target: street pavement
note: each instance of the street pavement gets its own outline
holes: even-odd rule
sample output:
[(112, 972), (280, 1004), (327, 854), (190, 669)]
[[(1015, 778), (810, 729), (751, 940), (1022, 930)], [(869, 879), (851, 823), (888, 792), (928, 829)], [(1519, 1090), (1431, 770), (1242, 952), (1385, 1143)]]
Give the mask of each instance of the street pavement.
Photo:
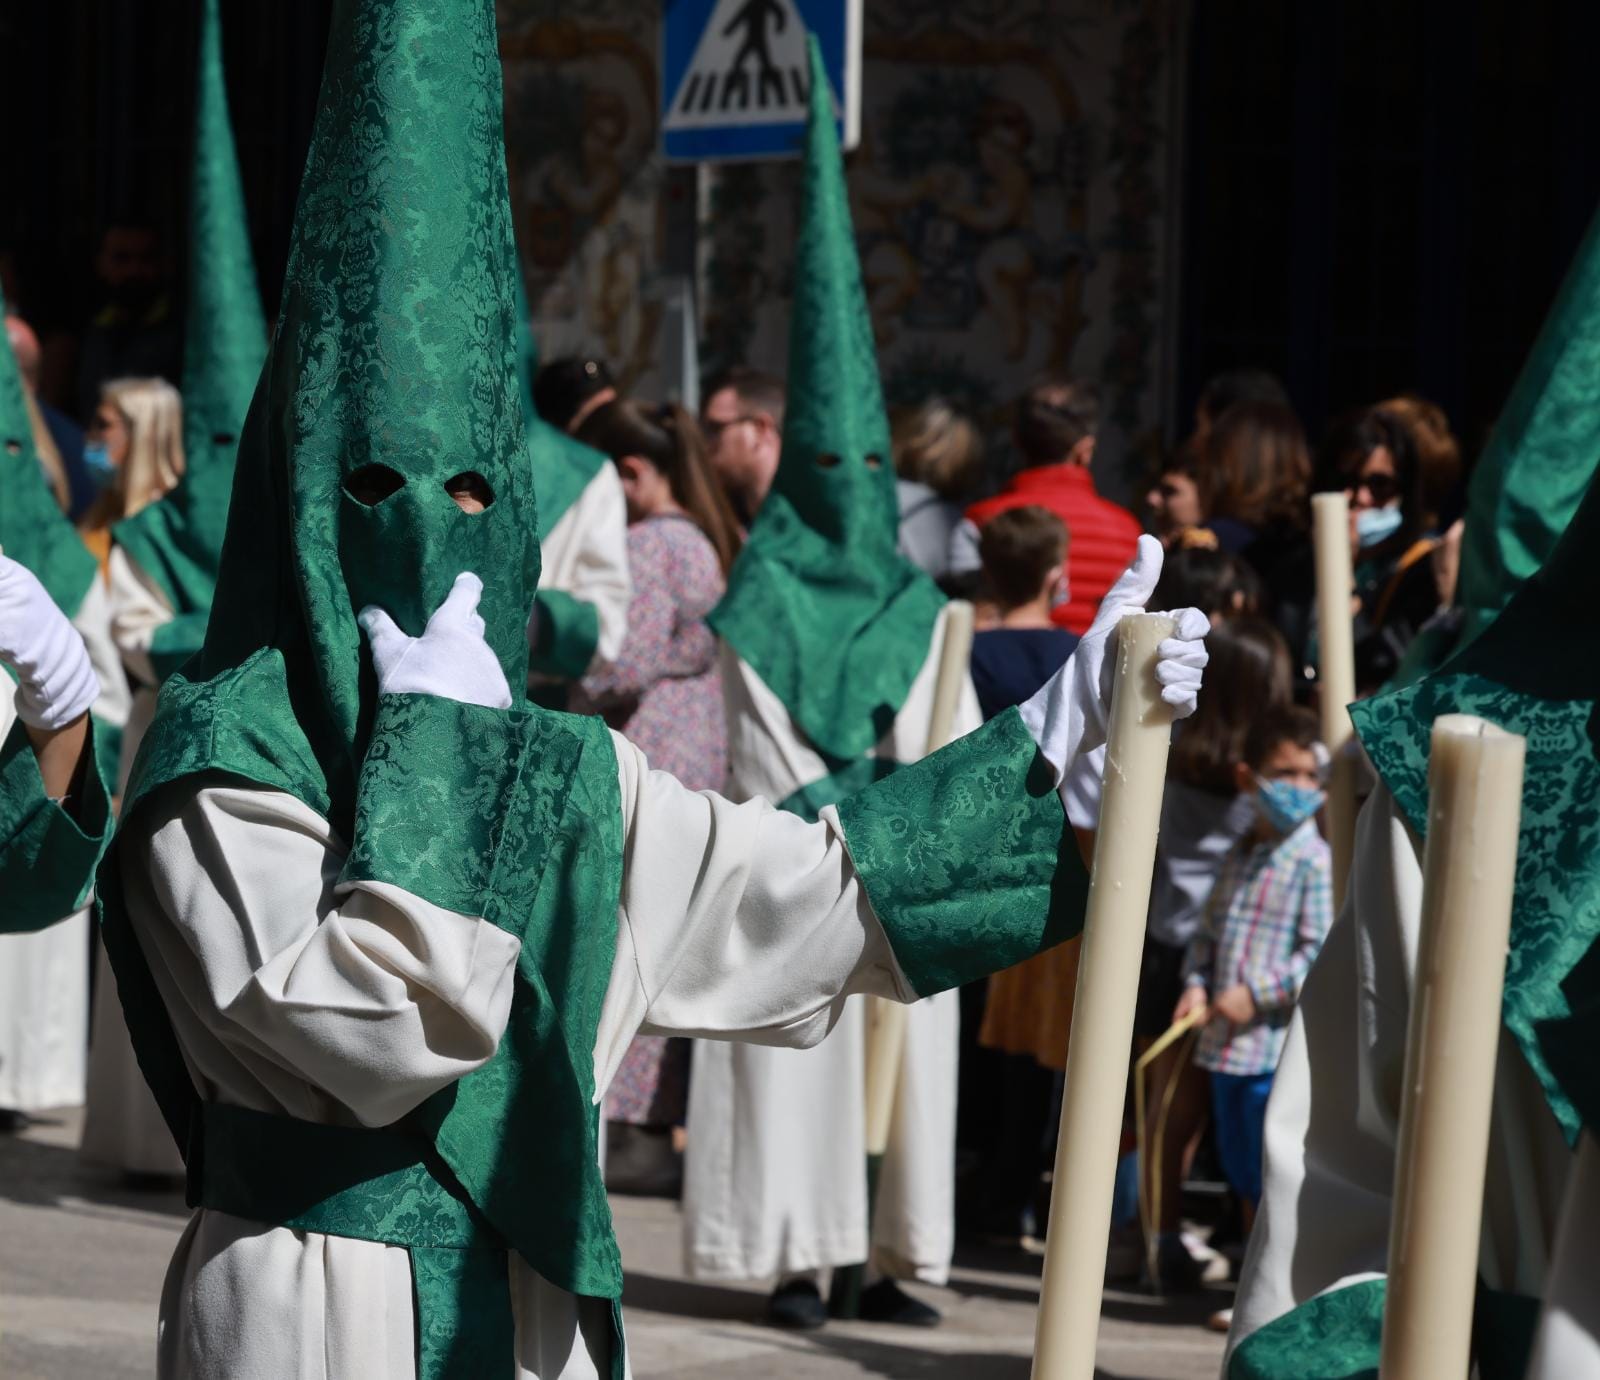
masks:
[[(870, 1376), (909, 1380), (1028, 1380), (1038, 1280), (1038, 1260), (1013, 1253), (961, 1253), (949, 1289), (914, 1290), (945, 1312), (945, 1323), (932, 1332), (838, 1323), (812, 1334), (787, 1334), (762, 1325), (764, 1291), (758, 1286), (697, 1285), (681, 1276), (677, 1205), (662, 1200), (613, 1199), (627, 1277), (624, 1302), (635, 1380), (727, 1380), (758, 1375), (765, 1380), (834, 1380)], [(0, 1376), (8, 1380), (146, 1380), (154, 1374), (154, 1325), (162, 1273), (187, 1216), (178, 1192), (138, 1192), (123, 1188), (112, 1175), (81, 1166), (74, 1151), (81, 1117), (71, 1113), (36, 1123), (20, 1135), (0, 1135)], [(1103, 1380), (1216, 1380), (1223, 1344), (1201, 1324), (1227, 1298), (1216, 1291), (1162, 1303), (1140, 1293), (1109, 1290), (1103, 1313), (1098, 1356)]]

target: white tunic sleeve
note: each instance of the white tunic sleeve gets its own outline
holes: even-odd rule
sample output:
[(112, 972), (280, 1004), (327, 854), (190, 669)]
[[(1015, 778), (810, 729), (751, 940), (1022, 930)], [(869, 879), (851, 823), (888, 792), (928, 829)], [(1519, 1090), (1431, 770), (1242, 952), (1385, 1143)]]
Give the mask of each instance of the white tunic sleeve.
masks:
[(604, 1089), (636, 1030), (790, 1046), (813, 1046), (833, 1027), (848, 993), (871, 992), (910, 1001), (916, 996), (896, 963), (847, 853), (834, 810), (810, 824), (759, 799), (735, 804), (716, 794), (691, 792), (667, 774), (651, 771), (638, 749), (615, 733), (625, 830), (625, 861), (616, 956), (596, 1046), (597, 1087)]
[(608, 463), (600, 468), (541, 542), (541, 588), (558, 590), (594, 607), (597, 615), (597, 639), (594, 664), (609, 663), (620, 654), (626, 635), (628, 607), (632, 596), (626, 545), (627, 515), (625, 497), (616, 468)]
[(118, 728), (127, 723), (131, 705), (131, 694), (121, 660), (112, 638), (110, 600), (105, 582), (97, 573), (71, 621), (83, 638), (93, 667), (100, 682), (101, 693), (91, 707), (95, 717)]
[(135, 816), (121, 855), (129, 913), (202, 1094), (306, 1118), (384, 1125), (491, 1058), (508, 1019), (519, 941), (481, 918), (443, 910), (387, 883), (338, 884), (345, 848), (324, 818), (291, 796), (259, 788), (181, 784), (153, 797)]
[(111, 637), (128, 670), (145, 685), (157, 686), (161, 679), (151, 662), (149, 653), (157, 630), (174, 619), (174, 612), (159, 589), (141, 567), (129, 557), (122, 547), (113, 545), (108, 568), (111, 610)]

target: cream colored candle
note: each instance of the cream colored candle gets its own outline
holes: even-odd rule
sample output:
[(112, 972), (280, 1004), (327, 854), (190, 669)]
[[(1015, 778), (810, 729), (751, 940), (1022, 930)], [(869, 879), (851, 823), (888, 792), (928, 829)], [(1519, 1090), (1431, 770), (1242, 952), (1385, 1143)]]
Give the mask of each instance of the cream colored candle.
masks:
[(1352, 857), (1355, 821), (1355, 764), (1340, 754), (1353, 729), (1347, 707), (1355, 698), (1352, 598), (1353, 580), (1348, 496), (1341, 492), (1314, 495), (1312, 501), (1317, 588), (1319, 667), (1322, 737), (1333, 759), (1327, 808), (1335, 910), (1342, 906)]
[[(866, 1149), (869, 1156), (882, 1155), (887, 1148), (905, 1043), (908, 1014), (904, 1004), (877, 997), (868, 999), (866, 1039), (865, 1112)], [(931, 710), (926, 750), (929, 755), (947, 744), (952, 736), (956, 711), (968, 674), (974, 630), (974, 611), (970, 602), (954, 601), (948, 606)]]
[(1107, 760), (1070, 1037), (1032, 1374), (1036, 1380), (1090, 1380), (1093, 1374), (1114, 1185), (1122, 1127), (1135, 1003), (1172, 724), (1172, 710), (1162, 702), (1154, 673), (1159, 643), (1173, 632), (1173, 619), (1149, 614), (1128, 617), (1119, 625), (1115, 687), (1110, 712)]
[(1423, 898), (1414, 989), (1410, 1013), (1388, 1262), (1389, 1274), (1380, 1368), (1382, 1380), (1457, 1380), (1468, 1375), (1483, 1192), (1519, 829), (1525, 740), (1474, 717), (1446, 714), (1435, 721), (1432, 733)]

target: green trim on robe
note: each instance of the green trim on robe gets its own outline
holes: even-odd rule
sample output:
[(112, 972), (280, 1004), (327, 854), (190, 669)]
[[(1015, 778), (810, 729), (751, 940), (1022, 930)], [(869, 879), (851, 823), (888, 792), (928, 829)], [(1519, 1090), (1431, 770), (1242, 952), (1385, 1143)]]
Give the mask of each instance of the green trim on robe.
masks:
[[(1387, 1279), (1374, 1278), (1322, 1292), (1258, 1329), (1233, 1348), (1225, 1380), (1378, 1380)], [(1478, 1380), (1522, 1380), (1532, 1348), (1540, 1307), (1539, 1300), (1487, 1288), (1480, 1283), (1475, 1300), (1472, 1348)]]
[(95, 751), (96, 725), (90, 720), (89, 760), (73, 815), (46, 795), (26, 726), (17, 719), (0, 747), (0, 899), (0, 934), (35, 933), (78, 912), (88, 897), (97, 863), (109, 842), (113, 825), (105, 777)]
[(852, 861), (899, 964), (919, 998), (993, 973), (1073, 937), (1081, 930), (1089, 878), (1048, 766), (1014, 707), (936, 753), (904, 768), (842, 802), (837, 808)]
[(598, 645), (599, 631), (598, 611), (593, 604), (576, 598), (568, 592), (542, 588), (535, 597), (535, 607), (538, 611), (537, 643), (530, 656), (530, 671), (567, 680), (577, 679), (587, 671)]

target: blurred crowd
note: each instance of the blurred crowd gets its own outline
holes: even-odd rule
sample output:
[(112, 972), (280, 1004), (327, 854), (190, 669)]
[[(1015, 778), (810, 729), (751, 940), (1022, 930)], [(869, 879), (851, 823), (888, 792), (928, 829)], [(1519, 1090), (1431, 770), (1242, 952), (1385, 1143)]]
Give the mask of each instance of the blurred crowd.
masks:
[[(1172, 753), (1130, 1063), (1129, 1129), (1110, 1270), (1165, 1290), (1192, 1288), (1229, 1267), (1259, 1197), (1262, 1111), (1290, 1010), (1332, 917), (1327, 849), (1317, 826), (1326, 764), (1314, 714), (1318, 636), (1309, 499), (1322, 490), (1348, 495), (1358, 691), (1366, 695), (1402, 673), (1409, 647), (1430, 621), (1449, 619), (1461, 542), (1462, 454), (1441, 409), (1414, 395), (1386, 398), (1336, 419), (1314, 448), (1280, 381), (1263, 370), (1236, 369), (1208, 381), (1187, 434), (1130, 488), (1141, 496), (1127, 507), (1098, 491), (1095, 461), (1100, 412), (1095, 386), (1083, 378), (1043, 377), (1015, 400), (1005, 437), (991, 436), (947, 398), (929, 397), (892, 419), (901, 554), (977, 611), (970, 673), (985, 718), (1026, 700), (1064, 663), (1145, 530), (1168, 549), (1156, 608), (1200, 607), (1212, 620), (1211, 664), (1198, 714), (1181, 728)], [(623, 396), (603, 360), (575, 357), (545, 362), (531, 383), (540, 418), (611, 461), (625, 497), (631, 597), (622, 651), (557, 688), (568, 709), (600, 715), (690, 787), (719, 788), (729, 752), (716, 639), (707, 621), (780, 463), (785, 399), (782, 380), (742, 367), (706, 381), (697, 417), (677, 405)], [(6, 317), (46, 481), (104, 569), (113, 525), (169, 492), (184, 472), (182, 408), (164, 258), (149, 231), (125, 226), (107, 233), (96, 267), (104, 297), (81, 329), (41, 341), (22, 316)], [(1000, 1248), (1026, 1250), (1042, 1235), (1077, 962), (1075, 941), (963, 992), (957, 1214), (963, 1233)], [(688, 1042), (639, 1038), (608, 1095), (608, 1180), (615, 1190), (674, 1194), (680, 1185), (691, 1062)], [(1198, 1213), (1212, 1228), (1206, 1242), (1184, 1228)]]

